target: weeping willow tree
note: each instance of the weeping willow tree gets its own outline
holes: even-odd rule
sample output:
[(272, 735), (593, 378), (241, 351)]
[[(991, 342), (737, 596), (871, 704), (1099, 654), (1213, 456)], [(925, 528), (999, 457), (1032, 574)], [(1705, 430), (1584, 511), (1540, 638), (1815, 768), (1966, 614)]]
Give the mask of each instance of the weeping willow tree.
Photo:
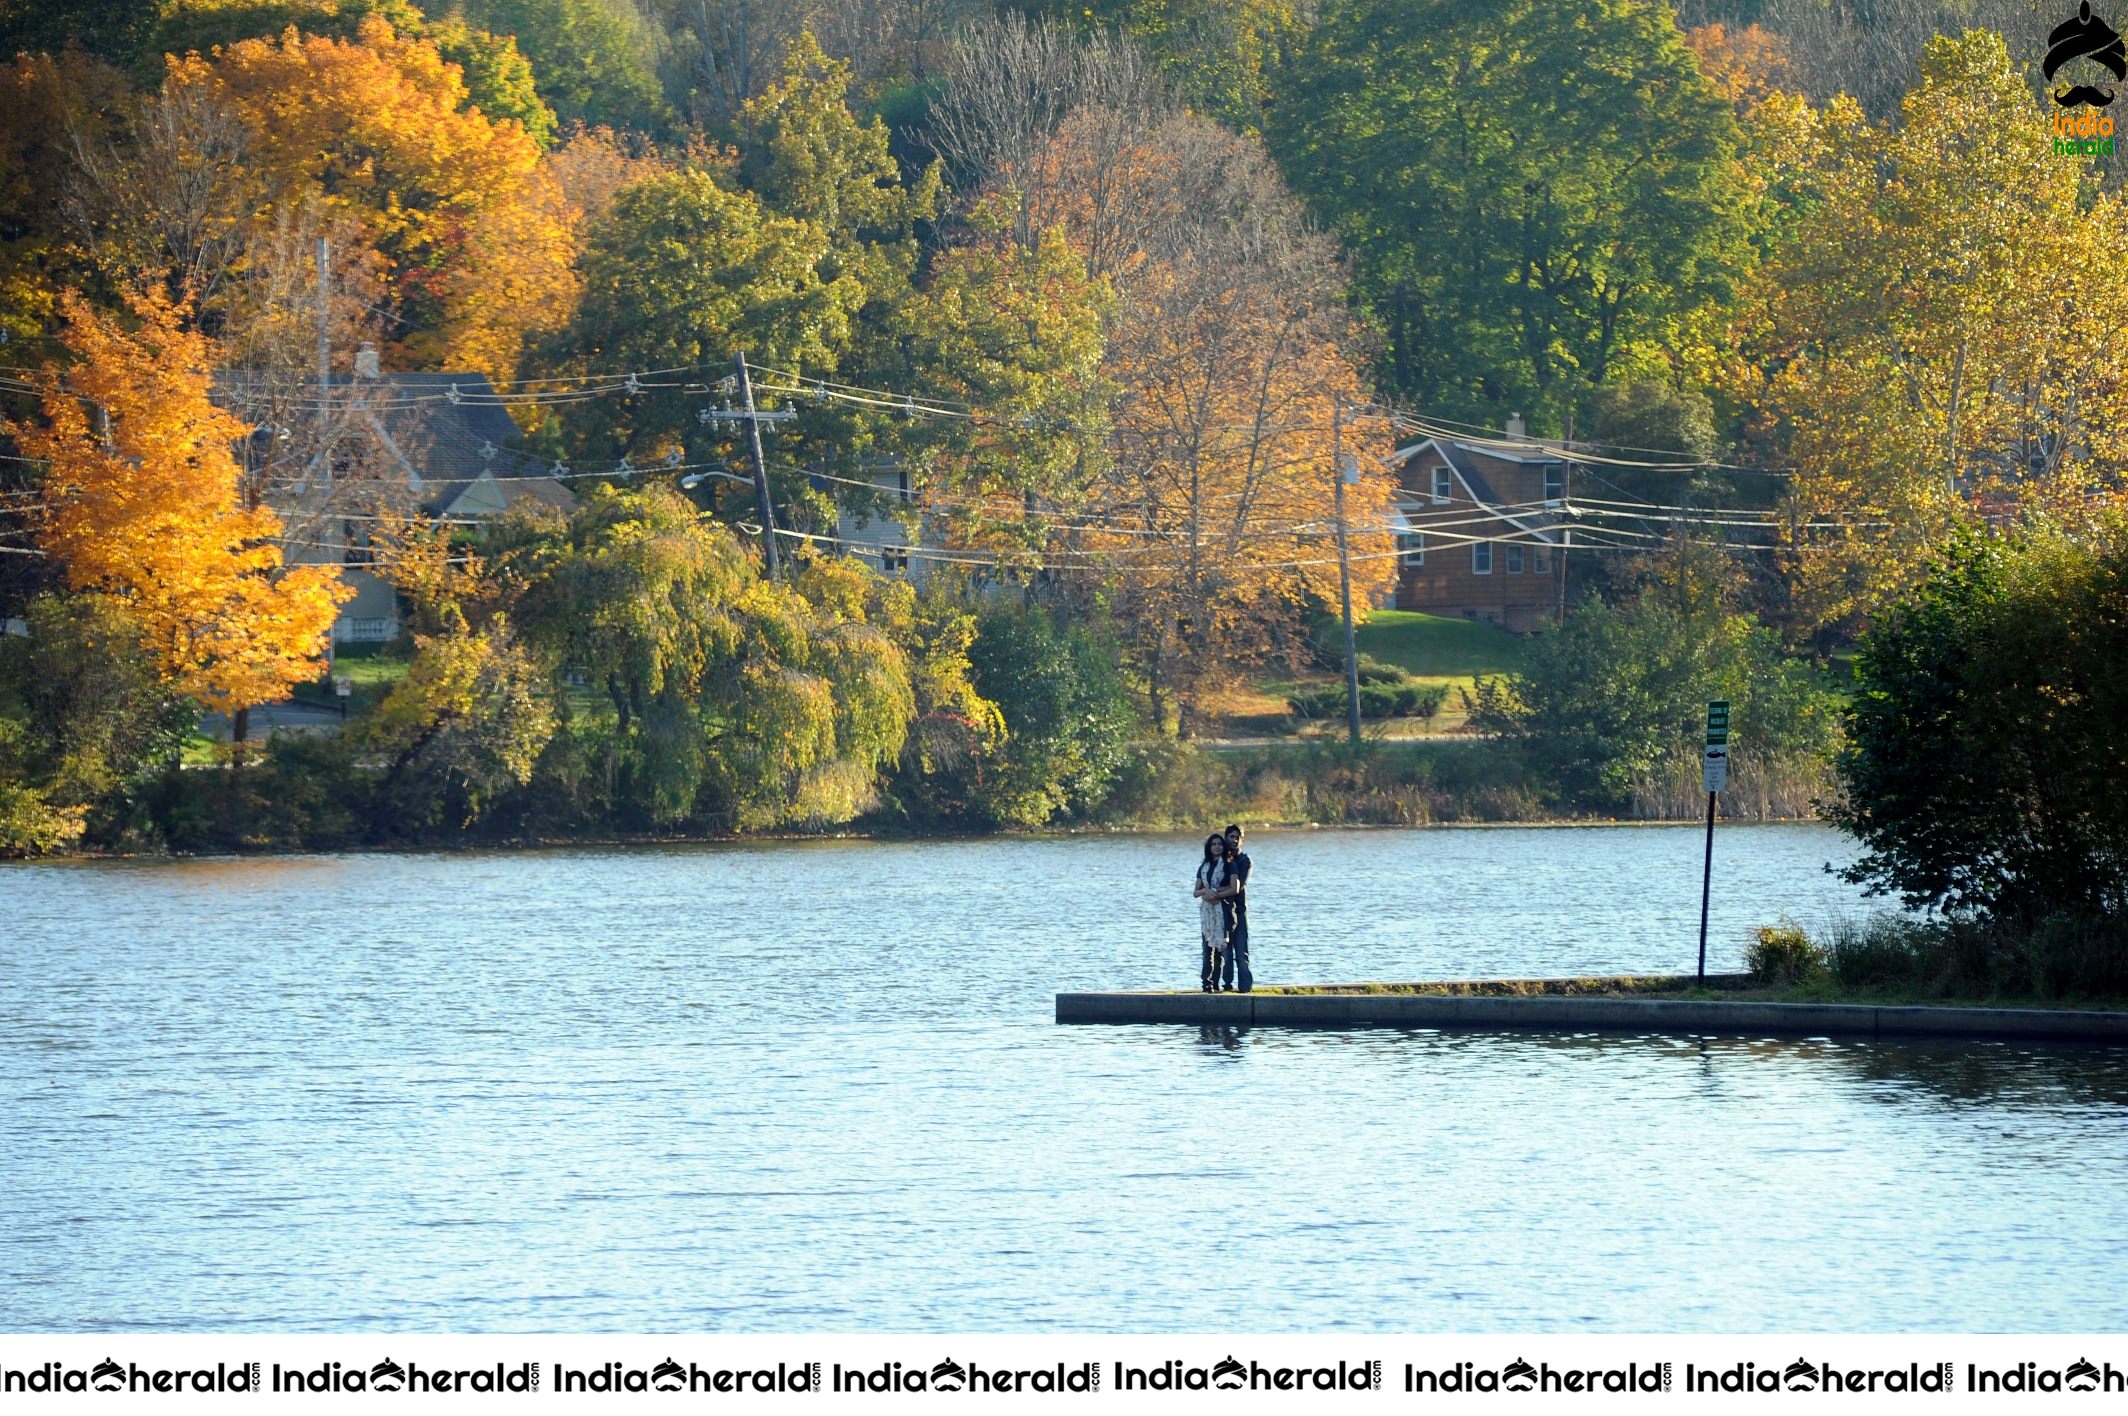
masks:
[(873, 804), (880, 773), (896, 761), (917, 708), (909, 653), (895, 634), (906, 594), (845, 559), (807, 561), (787, 583), (765, 579), (753, 554), (730, 529), (706, 519), (674, 490), (598, 488), (568, 517), (546, 510), (521, 512), (502, 521), (487, 546), (489, 580), (508, 601), (511, 624), (551, 675), (572, 737), (593, 748), (600, 796), (617, 824), (661, 828), (691, 824), (739, 830), (847, 821)]

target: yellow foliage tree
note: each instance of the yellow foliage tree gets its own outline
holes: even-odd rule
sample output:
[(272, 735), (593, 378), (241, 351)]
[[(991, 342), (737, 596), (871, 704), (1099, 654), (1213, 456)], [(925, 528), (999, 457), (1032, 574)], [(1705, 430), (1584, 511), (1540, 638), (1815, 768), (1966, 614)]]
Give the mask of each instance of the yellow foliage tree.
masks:
[(470, 105), (462, 73), (428, 41), (400, 36), (383, 17), (369, 16), (351, 41), (302, 34), (290, 27), (278, 41), (246, 40), (211, 53), (170, 59), (166, 85), (201, 89), (239, 114), (250, 132), (249, 160), (270, 186), (263, 218), (317, 206), (330, 218), (352, 217), (389, 263), (389, 297), (406, 333), (402, 353), (414, 362), (472, 368), (505, 380), (513, 373), (526, 336), (555, 328), (569, 316), (574, 296), (572, 210), (545, 166), (537, 143), (516, 120), (495, 121)]
[[(1135, 283), (1131, 312), (1111, 345), (1111, 375), (1126, 390), (1116, 409), (1113, 456), (1084, 545), (1105, 555), (1118, 621), (1130, 627), (1158, 714), (1171, 698), (1183, 733), (1197, 727), (1213, 700), (1251, 664), (1299, 656), (1308, 615), (1340, 604), (1332, 456), (1334, 404), (1359, 398), (1359, 380), (1325, 317), (1330, 307), (1275, 285), (1240, 263), (1186, 259), (1147, 268)], [(1383, 425), (1347, 425), (1342, 448), (1366, 473), (1345, 494), (1355, 606), (1361, 612), (1391, 581), (1394, 566), (1389, 531), (1394, 485), (1381, 460)]]
[(1850, 634), (1911, 583), (1956, 525), (2041, 511), (2054, 515), (2120, 496), (2128, 469), (2128, 377), (2111, 334), (2128, 318), (2128, 282), (2096, 254), (2117, 249), (2127, 213), (2081, 160), (2054, 152), (2045, 116), (1997, 34), (1982, 31), (1932, 41), (1897, 125), (1875, 126), (1846, 98), (1815, 114), (1772, 100), (1762, 110), (1791, 130), (1788, 185), (1803, 195), (1804, 216), (1762, 269), (1736, 320), (1738, 349), (1728, 386), (1782, 441), (1795, 466), (1783, 534), (1792, 636)]
[(46, 462), (41, 545), (62, 563), (74, 589), (111, 593), (126, 601), (162, 674), (181, 691), (235, 717), (316, 676), (337, 606), (351, 593), (331, 566), (283, 567), (280, 518), (271, 509), (242, 503), (234, 444), (251, 429), (209, 401), (210, 343), (185, 327), (182, 309), (156, 292), (129, 300), (135, 328), (68, 291), (59, 302), (71, 368), (48, 368), (40, 381), (44, 422), (10, 427), (26, 455)]

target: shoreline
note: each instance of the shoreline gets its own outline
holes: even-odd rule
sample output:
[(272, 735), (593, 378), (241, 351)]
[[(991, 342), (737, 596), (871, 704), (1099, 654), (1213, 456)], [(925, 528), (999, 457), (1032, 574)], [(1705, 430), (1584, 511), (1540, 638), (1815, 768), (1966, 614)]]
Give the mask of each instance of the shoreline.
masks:
[[(1802, 1002), (1655, 995), (1678, 980), (1621, 978), (1609, 980), (1504, 980), (1470, 983), (1317, 986), (1315, 991), (1262, 991), (1246, 994), (1187, 991), (1057, 993), (1054, 1020), (1059, 1025), (1174, 1025), (1340, 1029), (1362, 1027), (1574, 1033), (1594, 1031), (1686, 1035), (1906, 1038), (2028, 1039), (2128, 1046), (2128, 1011), (2000, 1004), (1982, 1001), (1921, 1004)], [(1659, 985), (1582, 992), (1571, 985)], [(1717, 988), (1735, 989), (1739, 975), (1708, 979)], [(1502, 991), (1462, 991), (1492, 986)]]
[[(319, 847), (270, 846), (197, 852), (77, 850), (32, 856), (0, 857), (0, 867), (31, 862), (267, 859), (299, 856), (481, 853), (650, 847), (867, 842), (888, 843), (1017, 840), (1056, 840), (1102, 836), (1184, 836), (1198, 829), (1192, 825), (1085, 825), (1048, 829), (1008, 829), (989, 831), (860, 830), (786, 831), (724, 834), (580, 836), (389, 843), (361, 843)], [(1704, 818), (1555, 817), (1526, 820), (1476, 821), (1433, 821), (1409, 824), (1369, 822), (1300, 822), (1244, 819), (1252, 832), (1356, 831), (1462, 831), (1704, 827)], [(1818, 816), (1717, 819), (1723, 829), (1827, 824)]]

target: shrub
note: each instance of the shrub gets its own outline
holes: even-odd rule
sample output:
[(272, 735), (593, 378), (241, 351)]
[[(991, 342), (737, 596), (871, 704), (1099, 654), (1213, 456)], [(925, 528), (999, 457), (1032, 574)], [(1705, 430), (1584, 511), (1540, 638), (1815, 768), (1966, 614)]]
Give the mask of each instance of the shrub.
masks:
[[(1356, 666), (1357, 677), (1361, 684), (1397, 684), (1407, 680), (1408, 674), (1401, 667), (1383, 662), (1369, 655), (1362, 654), (1357, 657)], [(1339, 664), (1335, 667), (1341, 671), (1343, 666)]]
[(2040, 921), (2023, 940), (2023, 965), (2032, 991), (2043, 997), (2099, 996), (2128, 998), (2128, 922), (2117, 916), (2097, 918), (2059, 912)]
[(2128, 997), (2128, 926), (2117, 919), (2061, 912), (2028, 927), (1966, 915), (1928, 919), (1883, 915), (1860, 921), (1844, 921), (1828, 931), (1824, 950), (1829, 976), (1843, 988), (1892, 988), (1942, 996), (1976, 998), (2003, 995), (2047, 998)]
[[(1399, 681), (1362, 681), (1359, 694), (1362, 717), (1377, 719), (1403, 717), (1429, 720), (1437, 715), (1446, 700), (1446, 686), (1420, 684), (1399, 675)], [(1340, 683), (1301, 691), (1288, 698), (1289, 707), (1299, 716), (1314, 719), (1342, 717), (1348, 709), (1348, 688)]]
[(1830, 976), (1842, 987), (1907, 986), (1927, 983), (1940, 971), (1934, 966), (1938, 951), (1931, 927), (1924, 922), (1906, 921), (1887, 914), (1862, 921), (1843, 921), (1833, 927), (1824, 951)]
[(1472, 725), (1497, 733), (1526, 753), (1534, 772), (1570, 804), (1617, 809), (1630, 803), (1636, 787), (1660, 776), (1680, 753), (1692, 753), (1702, 739), (1706, 701), (1729, 699), (1738, 755), (1769, 761), (1827, 757), (1836, 741), (1835, 700), (1810, 664), (1783, 656), (1776, 636), (1750, 615), (1703, 607), (1689, 613), (1652, 588), (1620, 606), (1587, 601), (1560, 627), (1544, 631), (1528, 641), (1523, 669), (1503, 678), (1480, 679), (1472, 696)]
[(1745, 952), (1746, 963), (1755, 981), (1765, 984), (1778, 985), (1806, 983), (1823, 974), (1826, 968), (1826, 954), (1799, 926), (1785, 922), (1780, 925), (1760, 928)]

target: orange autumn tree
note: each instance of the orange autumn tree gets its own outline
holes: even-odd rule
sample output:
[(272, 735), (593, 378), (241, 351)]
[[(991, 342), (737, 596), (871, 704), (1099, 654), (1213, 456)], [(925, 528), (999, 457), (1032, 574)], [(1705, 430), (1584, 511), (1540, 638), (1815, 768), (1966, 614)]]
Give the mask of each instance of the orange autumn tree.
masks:
[(210, 343), (186, 328), (183, 308), (152, 291), (129, 299), (133, 327), (68, 291), (59, 298), (71, 368), (48, 368), (40, 380), (44, 422), (10, 427), (25, 454), (46, 463), (41, 546), (63, 564), (71, 587), (122, 598), (141, 626), (145, 649), (173, 687), (236, 719), (240, 732), (247, 710), (317, 676), (336, 607), (352, 593), (330, 566), (283, 567), (282, 524), (272, 509), (242, 503), (234, 444), (251, 429), (209, 401)]
[[(1181, 732), (1192, 732), (1247, 667), (1269, 660), (1297, 661), (1311, 614), (1335, 610), (1341, 597), (1332, 455), (1334, 404), (1359, 398), (1359, 376), (1335, 339), (1332, 304), (1307, 298), (1305, 285), (1284, 289), (1249, 262), (1191, 256), (1147, 269), (1110, 348), (1110, 375), (1124, 390), (1114, 413), (1114, 454), (1096, 499), (1100, 514), (1084, 540), (1105, 553), (1117, 619), (1128, 626), (1158, 714), (1172, 700)], [(1354, 421), (1344, 427), (1343, 448), (1364, 473), (1345, 493), (1355, 608), (1362, 613), (1393, 576), (1392, 479), (1382, 465), (1384, 425)]]
[[(1216, 710), (1216, 701), (1256, 663), (1300, 658), (1311, 615), (1338, 609), (1340, 595), (1331, 443), (1335, 406), (1361, 398), (1334, 244), (1309, 225), (1260, 144), (1187, 112), (1145, 113), (1113, 108), (1082, 110), (1065, 121), (1040, 159), (1021, 174), (1020, 201), (1064, 229), (1091, 269), (1112, 280), (1118, 294), (1100, 373), (1115, 394), (1107, 456), (1091, 464), (1075, 564), (1097, 568), (1149, 690), (1155, 718), (1189, 735)], [(1354, 602), (1361, 613), (1394, 579), (1393, 479), (1383, 464), (1385, 426), (1353, 420), (1345, 429), (1344, 452), (1356, 456), (1362, 475), (1346, 492)]]
[(255, 39), (169, 61), (166, 87), (199, 89), (240, 116), (249, 131), (248, 159), (268, 184), (263, 220), (320, 207), (328, 219), (353, 218), (388, 264), (387, 299), (403, 337), (401, 356), (418, 364), (470, 367), (507, 381), (528, 337), (560, 327), (574, 305), (573, 214), (532, 136), (516, 120), (494, 120), (471, 105), (462, 72), (426, 40), (402, 37), (382, 17), (370, 16), (351, 41), (302, 34), (290, 27), (277, 41)]

